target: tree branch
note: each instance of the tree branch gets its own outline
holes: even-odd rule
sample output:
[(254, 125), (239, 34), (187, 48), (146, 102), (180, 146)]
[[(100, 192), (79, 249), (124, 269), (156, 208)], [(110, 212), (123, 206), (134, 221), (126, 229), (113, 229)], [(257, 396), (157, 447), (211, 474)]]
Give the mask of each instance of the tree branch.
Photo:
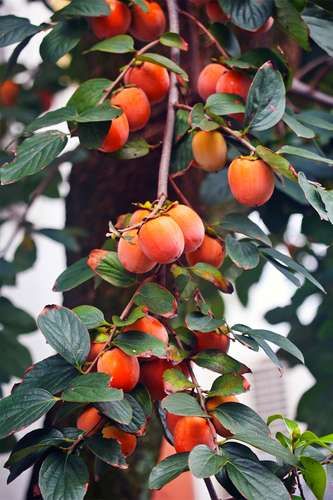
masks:
[(313, 100), (325, 105), (333, 106), (333, 97), (320, 91), (314, 89), (308, 84), (304, 83), (297, 79), (294, 79), (292, 84), (291, 91), (296, 94), (301, 95), (308, 99)]

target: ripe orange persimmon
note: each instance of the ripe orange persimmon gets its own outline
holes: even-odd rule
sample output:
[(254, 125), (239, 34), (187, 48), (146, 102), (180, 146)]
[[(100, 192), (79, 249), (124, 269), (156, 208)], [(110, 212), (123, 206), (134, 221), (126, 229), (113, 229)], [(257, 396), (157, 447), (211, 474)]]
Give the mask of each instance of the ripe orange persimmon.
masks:
[(111, 100), (111, 104), (120, 107), (123, 111), (127, 118), (129, 126), (129, 130), (132, 132), (143, 128), (147, 123), (150, 117), (151, 109), (149, 101), (142, 89), (135, 87), (129, 87), (121, 90), (112, 95)]
[(137, 209), (132, 215), (130, 219), (130, 225), (132, 225), (140, 223), (143, 219), (149, 215), (150, 211), (146, 209)]
[(228, 70), (221, 75), (217, 82), (216, 87), (216, 92), (236, 94), (242, 97), (244, 101), (246, 101), (251, 82), (250, 78), (245, 74), (235, 70)]
[(195, 332), (196, 340), (197, 341), (196, 346), (196, 351), (199, 352), (205, 350), (212, 349), (216, 349), (221, 351), (225, 353), (229, 350), (230, 340), (227, 335), (213, 331), (211, 332)]
[(228, 71), (226, 67), (220, 64), (215, 63), (211, 63), (204, 67), (200, 73), (197, 84), (197, 89), (198, 93), (203, 100), (206, 100), (208, 97), (216, 92), (216, 86), (219, 79), (224, 73)]
[(203, 131), (201, 130), (195, 134), (192, 140), (192, 151), (194, 159), (198, 167), (207, 172), (215, 172), (221, 170), (225, 165), (227, 158), (227, 146), (223, 136), (219, 131)]
[(222, 265), (225, 255), (225, 248), (224, 243), (206, 234), (203, 241), (202, 245), (195, 251), (186, 253), (186, 260), (191, 267), (200, 262), (204, 263), (209, 264), (218, 268)]
[(166, 22), (165, 14), (160, 6), (157, 2), (149, 2), (145, 1), (145, 4), (148, 10), (146, 12), (142, 10), (140, 6), (136, 4), (133, 5), (132, 10), (132, 21), (130, 30), (132, 35), (139, 40), (148, 42), (157, 39), (165, 32)]
[(165, 216), (161, 216), (150, 220), (141, 227), (139, 231), (139, 241), (141, 248), (148, 258), (162, 264), (170, 263), (178, 259), (182, 254), (184, 250), (184, 238), (182, 230), (179, 226), (171, 217)]
[(179, 420), (184, 417), (168, 412), (166, 412), (166, 420), (167, 426), (169, 430), (172, 435), (174, 434), (175, 427)]
[(131, 230), (125, 232), (119, 241), (117, 251), (119, 260), (127, 271), (134, 273), (145, 273), (151, 270), (156, 264), (156, 262), (150, 260), (143, 252), (138, 242), (138, 236), (136, 230)]
[(108, 153), (114, 152), (120, 149), (124, 146), (128, 139), (129, 133), (129, 125), (127, 117), (125, 113), (122, 113), (118, 118), (113, 119), (108, 132), (99, 150), (103, 152)]
[(91, 436), (97, 432), (99, 428), (99, 424), (102, 422), (102, 417), (99, 412), (95, 407), (91, 407), (84, 410), (78, 418), (76, 422), (76, 427)]
[(116, 440), (119, 444), (121, 448), (123, 455), (128, 456), (132, 455), (135, 450), (137, 443), (137, 439), (135, 435), (126, 432), (114, 426), (108, 425), (102, 429), (102, 434), (105, 439), (112, 439)]
[(229, 18), (227, 14), (222, 10), (219, 4), (216, 0), (212, 0), (207, 3), (205, 7), (206, 13), (208, 17), (211, 22), (217, 22), (222, 23), (227, 22)]
[(163, 100), (168, 93), (170, 82), (168, 71), (163, 67), (149, 62), (145, 62), (139, 66), (132, 66), (126, 74), (124, 80), (126, 85), (135, 85), (143, 90), (151, 103), (157, 103)]
[[(208, 399), (206, 403), (206, 406), (208, 413), (213, 412), (216, 408), (222, 404), (229, 403), (238, 403), (239, 401), (237, 397), (233, 395), (228, 396), (218, 396)], [(232, 436), (232, 433), (222, 425), (220, 421), (214, 416), (212, 416), (212, 422), (218, 434), (224, 437), (228, 437)], [(246, 389), (249, 387), (247, 385)]]
[(5, 107), (9, 107), (14, 105), (16, 102), (19, 92), (19, 85), (14, 82), (11, 80), (6, 80), (0, 84), (0, 105)]
[(86, 361), (91, 362), (102, 352), (106, 345), (106, 342), (91, 342), (91, 345), (89, 353)]
[(178, 453), (185, 452), (189, 452), (196, 446), (201, 444), (207, 446), (212, 449), (215, 447), (215, 443), (216, 435), (209, 425), (207, 419), (200, 417), (187, 416), (181, 418), (177, 423), (174, 430), (174, 444), (175, 448)]
[(185, 205), (181, 204), (177, 204), (167, 211), (167, 215), (173, 219), (177, 224), (180, 228), (183, 234), (185, 243), (184, 250), (187, 252), (191, 252), (197, 249), (202, 243), (204, 239), (205, 234), (205, 230), (204, 225), (201, 219), (197, 213), (191, 208)]
[(238, 202), (247, 206), (261, 206), (270, 199), (273, 193), (275, 185), (273, 171), (263, 160), (256, 159), (252, 157), (239, 157), (232, 161), (228, 170), (228, 179), (230, 188), (233, 195)]
[(106, 16), (95, 17), (91, 19), (91, 26), (92, 30), (97, 38), (102, 39), (107, 38), (126, 33), (130, 27), (131, 19), (131, 12), (127, 5), (121, 1), (117, 0), (106, 0), (106, 1), (110, 8), (110, 14)]
[(132, 324), (123, 328), (123, 332), (137, 331), (145, 333), (152, 336), (156, 338), (162, 342), (166, 345), (168, 344), (168, 333), (164, 325), (157, 319), (149, 315), (147, 315), (139, 319)]
[[(159, 400), (163, 399), (166, 395), (163, 377), (164, 372), (168, 369), (176, 368), (175, 366), (169, 361), (162, 359), (155, 359), (148, 362), (141, 363), (140, 372), (140, 380), (147, 388), (153, 400)], [(180, 364), (176, 367), (180, 369)]]
[(139, 379), (140, 373), (140, 368), (139, 363), (136, 357), (127, 355), (118, 348), (114, 348), (106, 352), (100, 357), (97, 363), (97, 371), (105, 374), (110, 375), (109, 385), (112, 387), (129, 391), (135, 387)]

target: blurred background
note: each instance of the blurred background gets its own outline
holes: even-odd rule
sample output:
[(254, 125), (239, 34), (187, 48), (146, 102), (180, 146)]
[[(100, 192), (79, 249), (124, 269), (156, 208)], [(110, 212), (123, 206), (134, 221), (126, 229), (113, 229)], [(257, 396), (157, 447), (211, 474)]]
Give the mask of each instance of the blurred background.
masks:
[[(303, 350), (308, 368), (300, 365), (289, 365), (286, 357), (283, 375), (262, 353), (253, 353), (247, 349), (231, 346), (231, 355), (251, 366), (253, 374), (248, 377), (252, 386), (250, 391), (239, 399), (253, 408), (264, 418), (274, 413), (300, 419), (305, 427), (308, 423), (317, 433), (329, 433), (333, 415), (331, 396), (332, 385), (327, 376), (332, 366), (332, 297), (325, 297), (308, 284), (300, 291), (271, 265), (261, 263), (258, 269), (243, 273), (230, 267), (228, 272), (236, 281), (237, 294), (224, 296), (228, 324), (243, 323), (254, 328), (265, 328), (290, 337)], [(37, 198), (30, 209), (23, 228), (17, 229), (17, 223), (26, 209), (29, 194), (34, 186), (32, 181), (22, 183), (21, 189), (10, 186), (3, 188), (0, 198), (0, 248), (7, 251), (1, 254), (0, 278), (1, 284), (0, 320), (10, 332), (6, 319), (9, 312), (7, 299), (16, 307), (21, 308), (35, 318), (46, 304), (62, 304), (62, 295), (51, 291), (55, 281), (67, 264), (85, 255), (86, 250), (99, 245), (108, 220), (116, 209), (107, 205), (108, 192), (91, 193), (87, 188), (93, 180), (90, 164), (84, 173), (71, 173), (71, 162), (60, 164), (56, 176), (48, 192)], [(34, 37), (19, 57), (12, 77), (22, 88), (17, 107), (1, 111), (1, 144), (6, 145), (13, 136), (19, 135), (24, 125), (46, 109), (55, 109), (64, 105), (88, 68), (77, 66), (76, 55), (63, 57), (56, 66), (42, 63), (38, 48), (45, 34), (41, 33)], [(332, 226), (320, 222), (299, 191), (281, 188), (266, 207), (250, 216), (266, 233), (274, 232), (274, 242), (283, 253), (291, 252), (326, 285), (332, 285), (330, 262), (333, 256), (326, 252), (332, 240)], [(19, 364), (37, 362), (52, 353), (39, 332), (19, 332), (18, 341), (0, 354), (0, 380), (4, 396), (9, 393), (22, 368), (14, 366), (20, 356)], [(200, 192), (194, 196), (212, 218), (232, 207), (223, 176), (210, 180), (208, 175), (201, 185)], [(42, 1), (3, 0), (0, 9), (1, 15), (10, 14), (27, 17), (36, 25), (49, 20), (50, 12)], [(26, 470), (13, 484), (6, 485), (7, 471), (2, 466), (8, 457), (5, 451), (0, 456), (0, 499), (24, 500), (31, 472)], [(204, 482), (195, 479), (195, 500), (207, 498)], [(326, 148), (326, 155), (330, 157), (332, 133), (326, 131), (321, 138), (321, 147)], [(92, 214), (85, 211), (91, 202), (96, 209), (99, 197), (99, 210), (107, 206), (106, 212), (98, 222), (98, 213)], [(203, 369), (196, 369), (202, 386), (207, 388), (211, 382), (208, 372)], [(83, 301), (77, 303), (78, 297), (70, 294), (66, 301), (69, 306), (89, 300), (89, 293), (84, 286)], [(10, 47), (0, 49), (0, 64), (4, 64), (14, 49)], [(6, 264), (21, 262), (20, 273)], [(57, 9), (67, 2), (58, 0), (49, 3)], [(87, 241), (86, 230), (97, 233), (92, 241)], [(143, 188), (138, 184), (136, 200), (142, 198)], [(325, 114), (325, 119), (333, 123), (332, 115), (325, 111), (316, 110)], [(322, 176), (330, 180), (333, 176), (323, 167)], [(80, 165), (72, 168), (83, 169), (88, 160), (83, 158)], [(85, 197), (84, 206), (79, 206), (79, 192)], [(327, 86), (326, 78), (333, 78), (328, 72), (322, 79), (322, 85)], [(73, 150), (78, 144), (72, 139), (67, 150)], [(107, 166), (102, 163), (99, 167), (101, 178)], [(328, 488), (327, 499), (333, 498), (333, 489)], [(110, 185), (109, 195), (119, 196)], [(307, 55), (301, 55), (299, 59), (305, 63)], [(99, 157), (92, 159), (94, 169)], [(73, 229), (63, 231), (66, 225)], [(59, 231), (42, 231), (46, 228)], [(4, 442), (1, 451), (7, 450)], [(81, 225), (82, 232), (75, 230)], [(279, 430), (278, 423), (273, 430)]]

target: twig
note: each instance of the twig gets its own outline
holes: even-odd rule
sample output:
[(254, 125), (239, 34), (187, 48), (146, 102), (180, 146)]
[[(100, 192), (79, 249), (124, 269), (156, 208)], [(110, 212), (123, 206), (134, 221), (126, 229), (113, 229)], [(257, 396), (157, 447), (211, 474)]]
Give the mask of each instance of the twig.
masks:
[(291, 88), (291, 92), (301, 95), (307, 98), (329, 106), (333, 106), (333, 97), (320, 91), (311, 88), (311, 86), (302, 82), (298, 79), (294, 79)]
[(107, 87), (106, 87), (102, 96), (98, 103), (98, 105), (102, 104), (110, 95), (114, 89), (122, 80), (131, 67), (136, 63), (137, 57), (143, 54), (161, 42), (158, 40), (154, 40), (146, 45), (138, 51), (137, 51), (135, 55), (119, 74), (117, 78)]
[(179, 9), (180, 14), (188, 18), (199, 27), (202, 32), (209, 38), (211, 42), (215, 44), (217, 48), (224, 58), (228, 59), (229, 56), (225, 50), (216, 39), (204, 25), (194, 16), (188, 12), (181, 9)]
[(211, 498), (211, 500), (219, 500), (218, 496), (217, 495), (212, 482), (210, 478), (205, 478), (204, 481), (205, 483)]
[(331, 63), (332, 61), (330, 57), (326, 55), (325, 56), (321, 56), (317, 58), (312, 60), (297, 71), (295, 76), (296, 78), (301, 80), (306, 74), (314, 70), (316, 67), (325, 63)]
[(295, 473), (295, 477), (296, 481), (300, 496), (301, 496), (302, 500), (306, 500), (306, 499), (301, 483), (299, 475), (296, 469)]
[(177, 195), (181, 199), (184, 204), (190, 207), (191, 207), (191, 205), (189, 201), (178, 186), (172, 176), (169, 176), (169, 181)]

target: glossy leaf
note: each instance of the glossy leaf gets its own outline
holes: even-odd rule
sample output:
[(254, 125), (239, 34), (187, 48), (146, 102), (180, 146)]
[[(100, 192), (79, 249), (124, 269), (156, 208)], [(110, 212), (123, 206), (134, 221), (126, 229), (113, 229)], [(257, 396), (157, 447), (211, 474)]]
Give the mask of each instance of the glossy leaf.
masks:
[(210, 316), (203, 315), (199, 312), (193, 312), (186, 315), (185, 322), (188, 328), (192, 331), (208, 332), (212, 331), (221, 326), (225, 325), (225, 318), (218, 318), (216, 319)]
[(295, 115), (290, 109), (286, 110), (284, 116), (283, 115), (283, 120), (290, 129), (299, 137), (310, 139), (315, 137), (315, 133), (312, 129), (307, 127), (301, 123), (298, 119), (297, 115)]
[(233, 292), (233, 286), (231, 282), (223, 276), (219, 270), (213, 266), (209, 264), (199, 262), (193, 266), (189, 268), (192, 273), (202, 279), (206, 280), (211, 283), (216, 287), (223, 292), (228, 294)]
[(40, 54), (43, 60), (52, 63), (56, 63), (59, 59), (78, 45), (87, 28), (86, 23), (81, 20), (73, 20), (71, 21), (66, 21), (56, 24), (54, 28), (45, 36), (40, 46)]
[(90, 2), (86, 0), (72, 0), (70, 4), (59, 10), (53, 15), (53, 19), (57, 20), (61, 18), (67, 18), (79, 16), (89, 17), (100, 16), (106, 16), (110, 13), (110, 9), (108, 5), (102, 0), (94, 0), (94, 2)]
[(252, 243), (248, 241), (238, 240), (229, 235), (228, 234), (225, 240), (227, 254), (236, 265), (236, 266), (246, 270), (252, 269), (256, 267), (259, 263), (260, 257), (256, 246)]
[(282, 154), (294, 155), (299, 157), (309, 159), (307, 160), (312, 160), (316, 162), (328, 164), (329, 165), (333, 165), (333, 159), (329, 159), (319, 155), (310, 150), (297, 147), (289, 145), (284, 145), (286, 146), (281, 147), (278, 152)]
[(194, 385), (182, 371), (176, 368), (166, 369), (163, 374), (164, 386), (167, 393), (171, 393), (181, 391), (195, 387)]
[(82, 323), (89, 329), (94, 329), (99, 327), (105, 324), (105, 320), (103, 312), (97, 308), (93, 306), (87, 305), (82, 305), (74, 308), (73, 312), (78, 315)]
[(160, 315), (169, 318), (175, 316), (177, 309), (177, 303), (175, 298), (167, 289), (160, 285), (156, 283), (147, 283), (141, 287), (136, 295), (135, 294), (134, 301), (136, 305), (147, 307), (152, 313)]
[(272, 14), (273, 6), (273, 0), (219, 0), (219, 3), (223, 11), (231, 17), (232, 23), (239, 27), (249, 31), (255, 31), (263, 25), (267, 19)]
[(251, 370), (245, 365), (239, 362), (225, 353), (218, 350), (211, 349), (209, 350), (202, 351), (192, 357), (193, 361), (200, 366), (222, 374), (242, 374), (251, 372)]
[(305, 23), (297, 9), (292, 0), (275, 0), (275, 4), (277, 9), (277, 19), (279, 24), (288, 35), (295, 40), (296, 40), (299, 45), (306, 50), (309, 49), (308, 29)]
[(306, 456), (302, 456), (300, 459), (303, 469), (302, 473), (305, 481), (315, 496), (317, 500), (323, 500), (325, 495), (327, 480), (326, 473), (324, 467), (317, 461), (310, 457)]
[(133, 417), (133, 411), (132, 407), (127, 399), (121, 399), (123, 400), (101, 403), (97, 405), (99, 409), (104, 415), (113, 420), (121, 424), (129, 424)]
[(206, 413), (202, 409), (196, 399), (188, 394), (184, 393), (175, 393), (164, 398), (161, 403), (162, 408), (168, 411), (177, 415), (190, 416), (196, 416), (205, 417)]
[(143, 54), (136, 57), (137, 61), (147, 61), (152, 63), (157, 64), (175, 73), (180, 75), (185, 81), (188, 81), (188, 75), (183, 69), (170, 59), (162, 55), (154, 53), (146, 52)]
[(153, 355), (160, 358), (166, 357), (166, 348), (163, 342), (151, 335), (142, 332), (132, 331), (134, 332), (129, 331), (127, 332), (118, 334), (112, 342), (113, 345), (119, 348), (127, 354), (133, 356), (138, 356), (143, 355), (149, 357)]
[(94, 45), (85, 52), (87, 53), (97, 51), (109, 53), (115, 53), (120, 54), (132, 52), (135, 50), (134, 45), (134, 41), (132, 37), (123, 33), (122, 35), (118, 35), (111, 38), (106, 39)]
[(136, 283), (136, 276), (126, 271), (122, 265), (119, 260), (116, 252), (110, 251), (107, 255), (102, 258), (94, 272), (104, 280), (116, 287), (130, 287)]
[(227, 373), (215, 379), (209, 392), (208, 393), (208, 397), (221, 396), (227, 396), (236, 394), (240, 394), (251, 388), (247, 381), (242, 375), (230, 373)]
[(118, 159), (123, 160), (129, 160), (143, 157), (149, 154), (150, 150), (150, 146), (144, 138), (135, 138), (129, 140), (122, 148), (116, 151), (115, 155)]
[(210, 448), (204, 445), (200, 445), (194, 447), (190, 453), (188, 462), (190, 470), (195, 477), (200, 478), (206, 478), (216, 475), (220, 469), (225, 466), (228, 460), (226, 457), (213, 452)]
[(104, 462), (114, 467), (118, 467), (125, 470), (128, 466), (126, 462), (125, 458), (121, 451), (120, 444), (116, 440), (112, 439), (105, 439), (99, 435), (97, 435), (89, 438), (86, 443), (90, 451)]
[(108, 375), (101, 373), (90, 373), (85, 375), (81, 375), (72, 380), (66, 390), (62, 393), (61, 398), (64, 401), (84, 403), (117, 401), (123, 399), (123, 391), (118, 389), (112, 388), (108, 385), (110, 378)]
[(25, 18), (19, 17), (12, 15), (2, 16), (0, 18), (1, 27), (0, 34), (0, 47), (8, 46), (22, 41), (27, 38), (41, 31), (42, 27), (31, 24), (29, 20)]
[(244, 113), (245, 107), (240, 101), (239, 95), (220, 93), (216, 93), (209, 96), (206, 102), (205, 109), (207, 113), (220, 116), (229, 115), (232, 113)]
[(222, 220), (216, 228), (225, 231), (230, 231), (242, 234), (256, 240), (260, 241), (269, 246), (271, 246), (271, 242), (269, 238), (260, 227), (247, 217), (241, 214), (234, 213), (225, 215)]
[(154, 490), (155, 489), (159, 489), (177, 477), (182, 473), (188, 470), (188, 453), (177, 453), (166, 458), (156, 465), (152, 470), (149, 477), (149, 488)]
[(53, 291), (62, 292), (70, 290), (76, 287), (94, 277), (94, 273), (87, 264), (87, 258), (83, 258), (73, 264), (63, 271), (54, 284)]

